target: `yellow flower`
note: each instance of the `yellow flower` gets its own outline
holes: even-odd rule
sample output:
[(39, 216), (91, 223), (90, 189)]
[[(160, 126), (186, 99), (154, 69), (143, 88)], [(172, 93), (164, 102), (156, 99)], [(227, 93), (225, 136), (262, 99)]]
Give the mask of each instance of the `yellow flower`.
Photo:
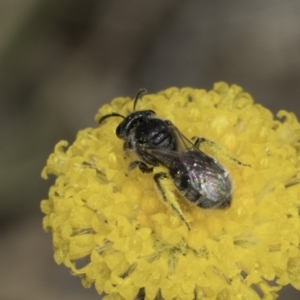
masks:
[[(220, 300), (239, 299), (275, 299), (281, 287), (290, 283), (300, 291), (300, 220), (299, 216), (300, 198), (299, 172), (300, 160), (299, 148), (300, 126), (294, 114), (280, 111), (275, 119), (269, 110), (258, 104), (238, 86), (218, 82), (211, 91), (188, 88), (171, 88), (158, 93), (145, 95), (137, 104), (137, 110), (153, 109), (160, 118), (171, 120), (187, 138), (199, 136), (215, 141), (232, 157), (251, 166), (243, 166), (232, 163), (221, 155), (219, 159), (229, 172), (234, 185), (231, 208), (220, 210), (207, 210), (194, 206), (178, 193), (172, 181), (168, 182), (167, 191), (174, 194), (190, 229), (174, 212), (161, 202), (151, 173), (143, 173), (137, 168), (125, 175), (130, 159), (124, 157), (123, 141), (117, 138), (115, 131), (122, 118), (112, 117), (99, 127), (81, 130), (72, 146), (63, 140), (57, 144), (42, 173), (43, 179), (53, 173), (57, 178), (49, 193), (49, 199), (42, 201), (41, 206), (45, 216), (43, 222), (44, 229), (52, 231), (55, 261), (70, 268), (73, 274), (81, 276), (85, 288), (94, 284), (99, 294), (105, 294), (104, 299), (133, 299), (142, 294), (145, 299), (216, 299)], [(127, 116), (133, 109), (133, 101), (128, 98), (117, 98), (100, 109), (95, 120), (102, 116), (114, 112)], [(210, 147), (205, 147), (204, 151), (209, 155)]]

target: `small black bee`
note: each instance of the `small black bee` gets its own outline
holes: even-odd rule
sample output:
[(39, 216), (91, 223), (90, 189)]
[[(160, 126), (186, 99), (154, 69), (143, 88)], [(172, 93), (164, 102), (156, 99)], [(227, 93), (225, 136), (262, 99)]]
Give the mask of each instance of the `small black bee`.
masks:
[[(214, 142), (203, 138), (197, 137), (192, 138), (192, 141), (188, 140), (170, 121), (161, 119), (151, 110), (146, 110), (136, 111), (136, 105), (141, 96), (147, 92), (142, 88), (136, 95), (133, 106), (133, 112), (126, 117), (116, 113), (107, 114), (99, 120), (99, 124), (109, 117), (121, 117), (124, 119), (118, 126), (116, 130), (117, 137), (124, 140), (123, 151), (131, 150), (136, 153), (140, 160), (131, 162), (128, 167), (129, 171), (138, 166), (142, 172), (147, 173), (153, 172), (153, 179), (164, 203), (173, 209), (186, 224), (190, 230), (190, 227), (180, 207), (172, 193), (166, 191), (164, 184), (165, 179), (171, 178), (179, 191), (185, 198), (197, 206), (203, 208), (216, 208), (221, 209), (229, 207), (231, 203), (232, 189), (232, 182), (228, 171), (215, 159), (202, 152), (199, 147), (202, 142), (214, 146)], [(231, 159), (237, 163), (242, 164), (238, 160)], [(162, 165), (164, 168), (155, 168)]]

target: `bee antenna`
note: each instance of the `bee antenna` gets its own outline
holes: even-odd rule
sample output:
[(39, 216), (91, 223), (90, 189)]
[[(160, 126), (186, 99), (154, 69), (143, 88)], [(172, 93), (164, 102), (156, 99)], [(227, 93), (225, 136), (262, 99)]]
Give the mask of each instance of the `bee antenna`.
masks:
[(133, 108), (134, 112), (136, 109), (136, 105), (138, 100), (142, 98), (143, 95), (147, 93), (147, 90), (143, 88), (141, 88), (137, 93), (134, 101)]
[(112, 114), (108, 114), (103, 116), (99, 119), (98, 124), (101, 125), (105, 119), (109, 118), (110, 117), (115, 117), (113, 116), (122, 117), (124, 119), (126, 118), (122, 115), (117, 113), (110, 113)]

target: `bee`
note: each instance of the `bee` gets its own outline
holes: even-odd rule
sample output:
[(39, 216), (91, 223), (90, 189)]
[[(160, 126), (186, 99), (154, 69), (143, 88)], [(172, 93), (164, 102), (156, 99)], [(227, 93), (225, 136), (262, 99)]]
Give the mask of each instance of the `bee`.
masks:
[[(123, 149), (126, 153), (129, 150), (134, 152), (139, 159), (131, 162), (128, 167), (128, 171), (138, 167), (142, 173), (153, 173), (153, 180), (163, 203), (172, 209), (190, 229), (189, 223), (182, 211), (173, 193), (169, 191), (165, 184), (165, 180), (171, 179), (178, 190), (186, 199), (198, 207), (206, 209), (224, 209), (230, 206), (232, 199), (233, 184), (229, 172), (214, 158), (206, 154), (198, 148), (203, 142), (210, 146), (217, 147), (214, 142), (201, 137), (195, 137), (190, 140), (184, 136), (174, 124), (170, 121), (159, 118), (153, 110), (144, 110), (136, 111), (136, 105), (141, 96), (146, 93), (146, 89), (140, 89), (134, 100), (133, 107), (133, 112), (126, 117), (118, 113), (113, 113), (105, 115), (98, 121), (101, 125), (105, 119), (112, 117), (121, 117), (123, 119), (116, 129), (116, 136), (124, 141)], [(233, 161), (239, 164), (243, 164), (232, 157)]]

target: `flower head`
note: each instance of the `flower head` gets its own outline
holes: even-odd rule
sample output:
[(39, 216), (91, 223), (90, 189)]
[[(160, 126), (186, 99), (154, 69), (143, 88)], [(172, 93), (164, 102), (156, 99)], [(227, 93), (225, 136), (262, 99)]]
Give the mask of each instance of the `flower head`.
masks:
[[(115, 131), (121, 118), (109, 118), (101, 126), (80, 131), (72, 146), (64, 141), (59, 142), (50, 156), (42, 173), (45, 179), (50, 173), (58, 177), (49, 192), (49, 199), (42, 201), (41, 206), (45, 216), (43, 222), (44, 229), (52, 231), (55, 261), (59, 264), (63, 263), (72, 270), (73, 274), (81, 276), (83, 285), (87, 287), (94, 284), (99, 294), (105, 293), (104, 299), (134, 299), (143, 292), (145, 299), (223, 299), (261, 299), (275, 299), (282, 285), (292, 284), (295, 288), (300, 289), (300, 224), (299, 211), (300, 203), (299, 152), (300, 126), (294, 114), (280, 111), (275, 119), (269, 110), (258, 104), (238, 86), (218, 82), (211, 91), (188, 88), (171, 88), (158, 93), (144, 96), (137, 104), (137, 110), (153, 110), (161, 118), (170, 120), (189, 139), (195, 135), (214, 141), (226, 150), (216, 151), (204, 145), (203, 151), (209, 155), (215, 155), (227, 169), (233, 182), (232, 202), (230, 208), (221, 210), (198, 208), (177, 192), (172, 180), (168, 181), (166, 189), (175, 197), (189, 227), (169, 208), (163, 204), (154, 185), (152, 173), (143, 173), (137, 168), (125, 175), (130, 160), (123, 151), (123, 141), (117, 138)], [(130, 98), (117, 98), (100, 109), (95, 119), (114, 112), (126, 116), (134, 109)], [(233, 164), (227, 156), (236, 158), (246, 165)]]

